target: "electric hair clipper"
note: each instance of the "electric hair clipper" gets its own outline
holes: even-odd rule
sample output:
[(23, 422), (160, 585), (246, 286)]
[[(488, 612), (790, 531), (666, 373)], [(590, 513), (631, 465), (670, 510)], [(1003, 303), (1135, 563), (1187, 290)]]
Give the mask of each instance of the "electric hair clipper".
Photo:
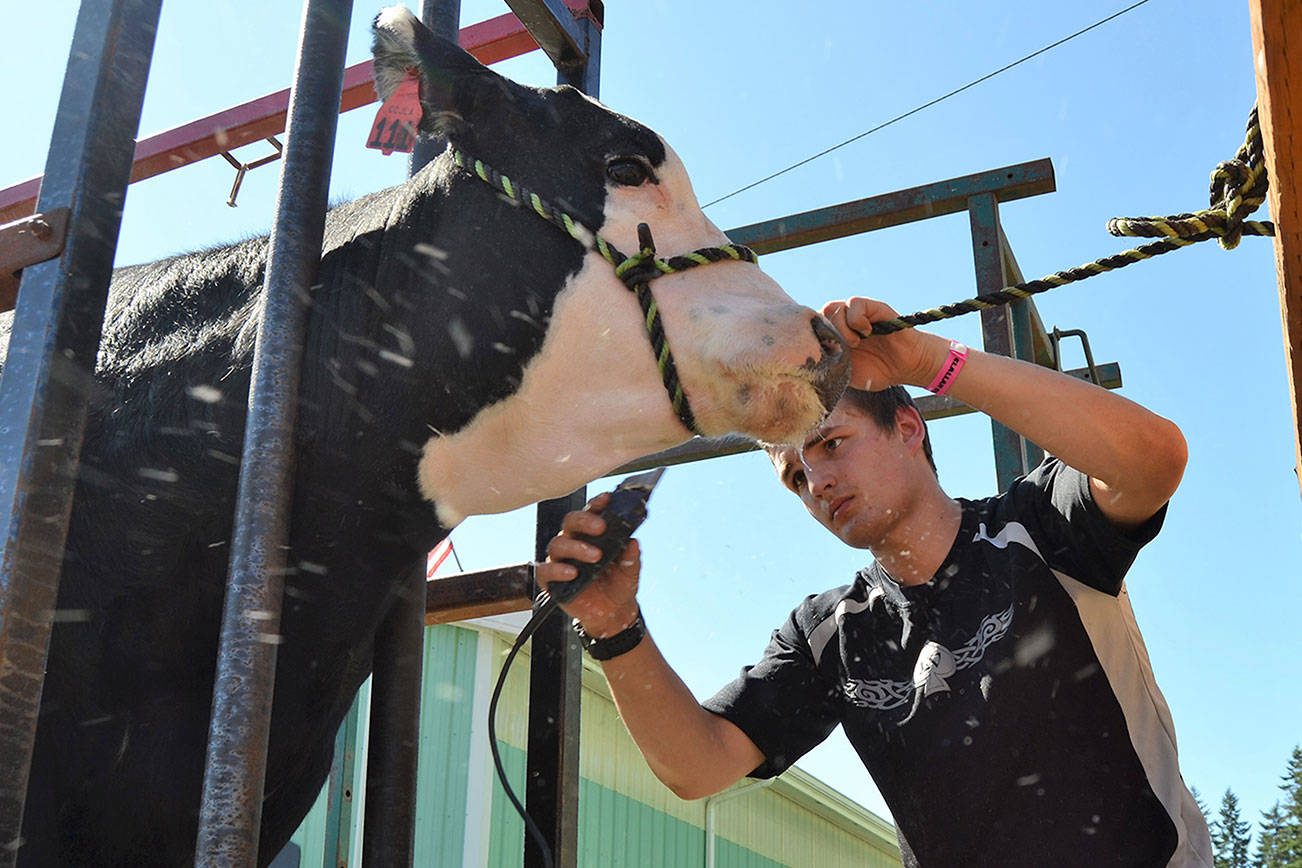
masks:
[(608, 503), (599, 514), (606, 520), (606, 530), (598, 536), (579, 535), (581, 539), (598, 547), (602, 557), (595, 563), (582, 562), (572, 559), (562, 559), (562, 562), (573, 565), (579, 573), (572, 581), (550, 583), (547, 590), (553, 600), (564, 603), (573, 599), (621, 553), (632, 535), (647, 517), (647, 503), (652, 491), (665, 471), (662, 467), (643, 473), (628, 477), (613, 490)]

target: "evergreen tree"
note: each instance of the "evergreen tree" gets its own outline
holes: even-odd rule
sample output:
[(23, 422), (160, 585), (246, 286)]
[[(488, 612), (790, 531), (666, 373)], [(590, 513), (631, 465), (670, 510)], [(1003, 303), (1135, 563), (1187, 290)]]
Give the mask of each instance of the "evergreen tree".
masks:
[(1284, 863), (1279, 848), (1279, 841), (1282, 818), (1280, 806), (1278, 802), (1267, 811), (1263, 811), (1259, 826), (1257, 850), (1253, 863), (1254, 868), (1283, 868)]
[(1280, 789), (1284, 791), (1284, 799), (1262, 814), (1254, 868), (1302, 868), (1302, 748), (1295, 746), (1287, 769), (1281, 780)]
[(1213, 821), (1197, 787), (1190, 786), (1189, 790), (1207, 825), (1211, 828)]
[(1280, 788), (1284, 791), (1284, 797), (1281, 803), (1281, 819), (1278, 844), (1283, 860), (1283, 868), (1302, 868), (1302, 748), (1295, 746), (1286, 771), (1281, 780)]
[(1241, 819), (1237, 798), (1228, 787), (1222, 799), (1218, 819), (1210, 824), (1212, 842), (1214, 850), (1214, 868), (1250, 868), (1251, 824)]

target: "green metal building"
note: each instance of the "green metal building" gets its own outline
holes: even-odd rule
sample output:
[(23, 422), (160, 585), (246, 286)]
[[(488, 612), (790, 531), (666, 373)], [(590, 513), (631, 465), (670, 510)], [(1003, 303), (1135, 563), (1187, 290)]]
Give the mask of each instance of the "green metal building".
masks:
[[(652, 775), (618, 717), (599, 669), (585, 658), (582, 694), (578, 865), (583, 868), (879, 868), (901, 865), (893, 826), (800, 770), (792, 769), (773, 782), (745, 781), (709, 799), (682, 802)], [(487, 700), (523, 617), (505, 616), (426, 628), (415, 854), (415, 865), (446, 868), (514, 868), (522, 863), (524, 826), (496, 780), (487, 739)], [(294, 846), (275, 865), (320, 868), (360, 865), (360, 827), (365, 776), (366, 715), (369, 705), (369, 681), (343, 729), (356, 731), (355, 748), (293, 838)], [(498, 709), (499, 750), (517, 795), (524, 791), (529, 656), (523, 651), (513, 664)], [(326, 797), (332, 785), (337, 795), (333, 802)]]

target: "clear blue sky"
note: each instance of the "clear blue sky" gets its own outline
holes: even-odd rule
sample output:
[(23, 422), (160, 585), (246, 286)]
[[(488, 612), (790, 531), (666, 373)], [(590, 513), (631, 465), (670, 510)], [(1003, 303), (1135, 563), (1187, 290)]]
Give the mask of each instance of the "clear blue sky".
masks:
[[(1278, 798), (1277, 780), (1302, 732), (1302, 707), (1292, 666), (1302, 655), (1302, 501), (1297, 480), (1271, 242), (1247, 239), (1228, 254), (1211, 243), (1038, 297), (1045, 325), (1087, 330), (1096, 360), (1121, 364), (1127, 396), (1178, 422), (1190, 443), (1190, 465), (1161, 535), (1140, 556), (1129, 577), (1130, 592), (1158, 678), (1174, 714), (1185, 776), (1213, 809), (1230, 786), (1252, 822)], [(1055, 165), (1058, 192), (1004, 205), (1001, 216), (1018, 260), (1030, 278), (1130, 247), (1103, 230), (1108, 217), (1173, 213), (1205, 207), (1208, 173), (1237, 149), (1255, 92), (1246, 2), (1153, 0), (1122, 18), (942, 104), (706, 211), (723, 228), (1045, 156)], [(658, 129), (682, 156), (707, 202), (970, 81), (1126, 6), (1124, 0), (881, 3), (874, 0), (797, 4), (772, 0), (608, 0), (601, 98)], [(699, 696), (711, 693), (761, 652), (769, 633), (804, 595), (846, 582), (867, 554), (840, 547), (775, 483), (764, 458), (753, 454), (670, 470), (656, 493), (644, 531), (643, 611), (662, 649)], [(141, 132), (151, 134), (289, 85), (300, 13), (297, 2), (166, 2)], [(975, 288), (965, 215), (953, 216), (767, 257), (761, 263), (800, 301), (813, 305), (854, 294), (876, 295), (905, 312), (971, 296)], [(235, 210), (224, 205), (234, 172), (219, 158), (134, 186), (128, 198), (119, 265), (267, 231), (277, 179), (274, 166), (251, 173)], [(52, 2), (5, 5), (0, 26), (10, 37), (0, 59), (7, 133), (0, 142), (1, 187), (42, 172), (76, 4)], [(976, 416), (938, 421), (932, 428), (942, 480), (950, 494), (973, 497), (993, 493), (994, 471), (987, 423)], [(332, 196), (351, 197), (401, 181), (406, 161), (362, 148), (372, 108), (342, 117)], [(532, 556), (532, 509), (468, 521), (453, 536), (468, 570), (524, 560)], [(806, 769), (880, 813), (882, 801), (839, 734), (801, 762)], [(498, 66), (521, 81), (550, 85), (555, 76), (540, 53)], [(357, 4), (349, 63), (368, 57), (366, 25), (376, 8)], [(979, 323), (970, 316), (934, 330), (979, 346)], [(503, 2), (464, 0), (463, 24), (506, 12)], [(1068, 347), (1068, 365), (1084, 364), (1078, 349)], [(256, 144), (240, 154), (250, 161), (265, 152)]]

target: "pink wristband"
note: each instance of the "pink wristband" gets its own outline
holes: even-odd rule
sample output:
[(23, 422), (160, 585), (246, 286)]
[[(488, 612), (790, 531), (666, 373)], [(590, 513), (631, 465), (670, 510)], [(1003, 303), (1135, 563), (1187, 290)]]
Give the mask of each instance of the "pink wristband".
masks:
[(942, 395), (946, 393), (967, 361), (968, 347), (951, 339), (948, 356), (937, 375), (928, 387), (928, 390), (938, 395)]

